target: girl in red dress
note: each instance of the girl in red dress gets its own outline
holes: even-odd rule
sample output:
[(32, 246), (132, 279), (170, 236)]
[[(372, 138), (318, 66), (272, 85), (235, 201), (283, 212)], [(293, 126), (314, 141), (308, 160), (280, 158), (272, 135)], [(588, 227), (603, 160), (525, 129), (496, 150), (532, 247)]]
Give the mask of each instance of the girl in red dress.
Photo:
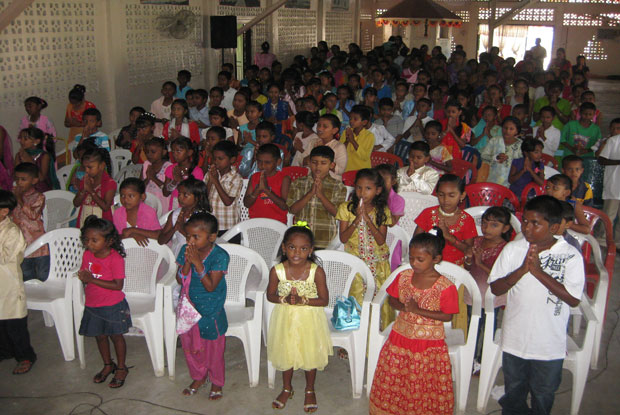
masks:
[(471, 128), (461, 120), (462, 112), (462, 108), (458, 102), (459, 101), (452, 100), (447, 103), (445, 109), (446, 118), (440, 121), (442, 125), (442, 139), (441, 144), (449, 150), (452, 155), (453, 159), (460, 160), (462, 159), (462, 149), (466, 144), (470, 142), (471, 136)]

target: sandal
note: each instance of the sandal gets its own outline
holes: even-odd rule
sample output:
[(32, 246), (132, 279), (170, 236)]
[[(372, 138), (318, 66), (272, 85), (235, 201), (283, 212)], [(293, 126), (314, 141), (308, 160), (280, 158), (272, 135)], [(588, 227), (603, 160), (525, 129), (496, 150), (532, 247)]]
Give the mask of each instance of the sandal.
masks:
[[(316, 402), (312, 404), (304, 404), (303, 408), (305, 413), (312, 413), (317, 411), (318, 409), (318, 405)], [(309, 390), (305, 391), (305, 395), (311, 394), (315, 395), (315, 402), (316, 400), (316, 395), (314, 390)], [(307, 400), (308, 396), (306, 396)]]
[(17, 366), (15, 368), (12, 372), (13, 375), (19, 375), (24, 374), (30, 371), (35, 362), (36, 361), (27, 360), (23, 360), (18, 362)]
[(347, 350), (343, 348), (339, 348), (338, 353), (338, 358), (342, 360), (349, 360), (349, 358)]
[[(98, 373), (94, 376), (93, 381), (94, 383), (98, 384), (102, 383), (106, 381), (109, 375), (115, 372), (117, 368), (116, 364), (113, 361), (109, 363), (104, 363), (104, 368)], [(106, 367), (112, 367), (112, 370), (104, 374)]]
[[(124, 367), (117, 367), (115, 370), (115, 375), (111, 381), (108, 386), (114, 389), (122, 387), (124, 385), (126, 376), (128, 375), (129, 370), (126, 366)], [(117, 378), (116, 375), (119, 371), (126, 372), (125, 378), (123, 379)]]
[(272, 402), (272, 408), (275, 409), (280, 409), (278, 410), (284, 409), (288, 400), (293, 398), (294, 394), (294, 390), (288, 390), (283, 388), (280, 394), (281, 396), (283, 392), (288, 394), (287, 400), (284, 402), (279, 401), (281, 400), (275, 399)]
[(222, 390), (217, 391), (211, 390), (209, 394), (209, 400), (214, 401), (221, 399), (223, 397), (223, 393)]

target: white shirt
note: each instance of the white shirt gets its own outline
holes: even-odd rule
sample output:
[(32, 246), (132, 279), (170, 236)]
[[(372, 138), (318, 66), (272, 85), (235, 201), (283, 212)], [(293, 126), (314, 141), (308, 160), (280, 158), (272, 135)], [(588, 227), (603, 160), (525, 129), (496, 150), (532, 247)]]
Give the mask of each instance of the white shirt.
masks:
[[(620, 165), (613, 165), (609, 166), (605, 166), (603, 186), (603, 199), (608, 200), (616, 200), (620, 199)], [(608, 159), (615, 160), (620, 159), (620, 134), (607, 139), (605, 146), (599, 155)]]
[(406, 166), (398, 169), (397, 174), (399, 185), (399, 192), (417, 192), (422, 194), (431, 195), (436, 186), (440, 176), (439, 172), (431, 167), (427, 166), (423, 166), (414, 171), (410, 177), (407, 173), (409, 166)]
[[(501, 342), (503, 351), (523, 359), (544, 360), (564, 359), (566, 355), (566, 332), (570, 311), (569, 306), (552, 293), (528, 271), (508, 292), (507, 303), (503, 320), (502, 337)], [(575, 298), (581, 299), (585, 280), (583, 260), (580, 252), (560, 237), (551, 248), (539, 254), (542, 270), (564, 285), (569, 294)], [(521, 266), (529, 248), (529, 242), (524, 238), (510, 242), (506, 245), (495, 262), (488, 280), (489, 284), (506, 276)]]
[[(559, 147), (561, 136), (561, 131), (557, 128), (552, 125), (548, 129), (544, 131), (545, 140), (543, 140), (544, 146), (543, 153), (554, 157)], [(536, 137), (537, 131), (543, 126), (534, 126), (533, 129), (533, 137)]]
[(237, 92), (237, 90), (233, 88), (229, 88), (229, 89), (225, 91), (220, 106), (224, 108), (228, 111), (229, 110), (233, 110), (233, 102), (234, 96)]
[(380, 151), (386, 152), (391, 148), (395, 141), (395, 139), (387, 130), (384, 125), (379, 125), (374, 122), (368, 130), (373, 133), (375, 138), (375, 146), (380, 146), (379, 152)]
[[(404, 134), (414, 125), (417, 120), (418, 116), (417, 112), (405, 119), (402, 134)], [(423, 128), (428, 122), (433, 120), (433, 118), (427, 116), (421, 120), (422, 122)], [(407, 141), (412, 142), (417, 140), (414, 140), (414, 134), (410, 134), (408, 138), (407, 137)], [(419, 133), (423, 134), (423, 130)]]

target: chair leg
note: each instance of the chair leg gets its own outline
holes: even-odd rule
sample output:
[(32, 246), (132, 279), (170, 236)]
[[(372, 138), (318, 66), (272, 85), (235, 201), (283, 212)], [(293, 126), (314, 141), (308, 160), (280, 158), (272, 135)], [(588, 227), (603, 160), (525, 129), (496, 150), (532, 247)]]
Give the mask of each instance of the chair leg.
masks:
[(276, 371), (274, 367), (271, 362), (272, 361), (267, 361), (268, 381), (268, 385), (270, 389), (274, 389), (275, 383), (275, 377)]
[(55, 323), (57, 333), (65, 360), (70, 361), (75, 359), (74, 335), (73, 330), (73, 322), (71, 310), (66, 308), (64, 303), (64, 299), (52, 302), (51, 317)]
[(148, 315), (144, 317), (142, 324), (138, 323), (138, 325), (144, 332), (147, 345), (153, 366), (154, 372), (156, 377), (160, 377), (164, 375), (163, 340), (163, 329), (160, 323), (157, 322), (153, 316)]
[(353, 397), (357, 399), (361, 398), (363, 386), (364, 369), (365, 359), (365, 350), (356, 350), (356, 345), (352, 345), (351, 351), (349, 353), (349, 360), (351, 372), (352, 385), (352, 389)]
[(43, 315), (44, 323), (46, 327), (53, 327), (54, 325), (54, 320), (52, 316), (49, 312), (45, 311), (42, 311)]
[(260, 327), (252, 327), (247, 330), (248, 334), (248, 344), (250, 359), (248, 362), (248, 366), (250, 381), (250, 387), (256, 387), (259, 381), (260, 365), (261, 334), (261, 330)]
[(176, 318), (173, 307), (171, 294), (170, 294), (165, 291), (164, 297), (163, 314), (164, 323), (163, 327), (164, 333), (164, 338), (169, 379), (174, 380), (175, 378), (176, 351), (177, 349), (176, 345), (177, 341), (176, 324)]
[(486, 413), (486, 408), (498, 373), (502, 363), (501, 356), (501, 349), (495, 345), (496, 350), (492, 353), (489, 353), (489, 362), (485, 362), (486, 357), (483, 353), (483, 359), (479, 380), (479, 389), (477, 407), (478, 412), (482, 413)]
[(601, 342), (603, 326), (603, 322), (598, 321), (596, 324), (595, 335), (594, 333), (593, 347), (590, 367), (595, 370), (598, 369), (599, 358), (600, 354)]
[(572, 374), (573, 380), (573, 384), (571, 400), (571, 406), (570, 415), (578, 415), (581, 402), (585, 388), (588, 372), (590, 362), (579, 358), (579, 355), (576, 360), (574, 370)]
[(573, 335), (575, 336), (579, 334), (581, 326), (582, 316), (576, 314), (571, 316), (573, 320)]

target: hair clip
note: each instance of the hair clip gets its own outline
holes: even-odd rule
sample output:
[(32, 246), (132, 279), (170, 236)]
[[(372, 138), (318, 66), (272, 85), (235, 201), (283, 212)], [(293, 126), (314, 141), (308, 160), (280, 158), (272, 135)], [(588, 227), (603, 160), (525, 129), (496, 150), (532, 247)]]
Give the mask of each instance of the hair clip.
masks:
[(434, 228), (430, 229), (427, 233), (435, 236), (438, 236), (438, 232), (436, 227), (432, 227)]
[(303, 227), (309, 230), (311, 229), (306, 221), (297, 221), (294, 226), (299, 227)]

